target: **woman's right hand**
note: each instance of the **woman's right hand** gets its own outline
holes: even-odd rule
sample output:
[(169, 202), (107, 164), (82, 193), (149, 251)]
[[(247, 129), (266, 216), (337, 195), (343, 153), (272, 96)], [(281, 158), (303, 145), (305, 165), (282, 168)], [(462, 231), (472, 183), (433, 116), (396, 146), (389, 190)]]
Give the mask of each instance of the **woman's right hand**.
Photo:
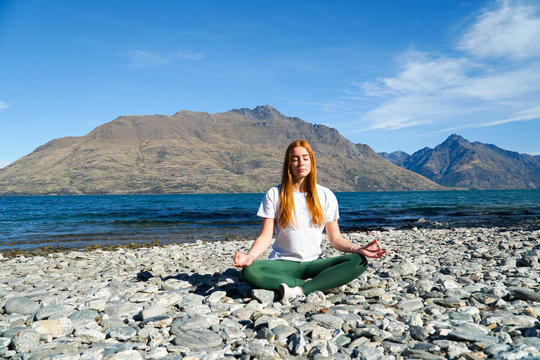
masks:
[(235, 251), (234, 260), (232, 265), (236, 267), (246, 267), (250, 265), (254, 260), (253, 256), (248, 254), (244, 254), (238, 251)]

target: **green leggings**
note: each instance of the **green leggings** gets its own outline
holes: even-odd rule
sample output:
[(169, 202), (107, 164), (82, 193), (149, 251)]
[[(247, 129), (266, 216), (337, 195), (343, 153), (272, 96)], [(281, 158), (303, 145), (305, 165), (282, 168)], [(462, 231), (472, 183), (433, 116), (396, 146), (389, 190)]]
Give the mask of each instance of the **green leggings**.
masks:
[[(285, 283), (291, 287), (300, 286), (305, 295), (317, 290), (325, 290), (343, 285), (351, 281), (356, 278), (367, 269), (368, 263), (365, 257), (359, 254), (347, 254), (341, 256), (326, 258), (303, 262), (298, 262), (286, 260), (267, 260), (255, 261), (250, 265), (242, 269), (241, 273), (244, 280), (254, 288), (261, 288), (271, 290), (278, 290), (281, 283)], [(312, 279), (307, 282), (306, 279)]]

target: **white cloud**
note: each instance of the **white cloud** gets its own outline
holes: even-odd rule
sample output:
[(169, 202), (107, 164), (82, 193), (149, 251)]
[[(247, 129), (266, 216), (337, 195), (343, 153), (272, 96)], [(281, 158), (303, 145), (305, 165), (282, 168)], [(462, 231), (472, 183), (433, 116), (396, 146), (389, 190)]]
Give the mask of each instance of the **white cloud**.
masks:
[(540, 106), (531, 108), (520, 111), (514, 117), (500, 120), (482, 124), (477, 125), (477, 127), (482, 127), (498, 125), (506, 123), (514, 122), (519, 121), (527, 121), (540, 119)]
[[(538, 119), (540, 99), (540, 60), (533, 57), (540, 54), (540, 20), (535, 7), (513, 6), (507, 2), (501, 2), (497, 10), (485, 12), (459, 42), (459, 50), (466, 51), (453, 57), (416, 51), (403, 54), (400, 58), (402, 64), (400, 73), (393, 77), (381, 77), (375, 80), (352, 85), (357, 87), (356, 102), (371, 103), (371, 108), (358, 117), (360, 124), (356, 131), (391, 130), (429, 124), (439, 127), (454, 128), (465, 128), (491, 126), (512, 122)], [(495, 40), (482, 38), (483, 34), (487, 37), (490, 31)], [(530, 28), (524, 29), (520, 22), (524, 22)], [(505, 37), (511, 33), (513, 42)], [(506, 56), (505, 61), (500, 61), (500, 56)], [(368, 96), (372, 101), (361, 99)], [(356, 97), (348, 94), (349, 100)]]
[(181, 60), (198, 61), (203, 58), (203, 54), (185, 52), (181, 51), (159, 53), (140, 50), (129, 50), (123, 55), (129, 59), (128, 68), (144, 68), (162, 66), (170, 64)]
[(477, 22), (462, 36), (457, 48), (478, 57), (505, 57), (517, 59), (523, 59), (532, 58), (540, 56), (540, 20), (537, 7), (520, 5), (514, 6), (508, 1), (499, 2), (500, 7), (492, 11), (488, 11), (479, 17)]
[(434, 92), (457, 84), (465, 78), (464, 69), (466, 61), (462, 59), (442, 58), (436, 58), (430, 59), (427, 53), (413, 52), (402, 55), (402, 57), (405, 61), (404, 70), (395, 78), (379, 78), (376, 84), (367, 82), (361, 85), (366, 95), (375, 96), (395, 95), (404, 94)]
[(464, 97), (469, 96), (484, 100), (499, 101), (514, 99), (518, 99), (531, 94), (540, 92), (540, 64), (530, 64), (518, 70), (501, 71), (496, 73), (490, 73), (469, 77), (454, 90)]
[(10, 107), (9, 104), (3, 101), (0, 101), (0, 110), (9, 108)]
[(4, 168), (5, 167), (11, 163), (9, 162), (0, 160), (0, 169)]

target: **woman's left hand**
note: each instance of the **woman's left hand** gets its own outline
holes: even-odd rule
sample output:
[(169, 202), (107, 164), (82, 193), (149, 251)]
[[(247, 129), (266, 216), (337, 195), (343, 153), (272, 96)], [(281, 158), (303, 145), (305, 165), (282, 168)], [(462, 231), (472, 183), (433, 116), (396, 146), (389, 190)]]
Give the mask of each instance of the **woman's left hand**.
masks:
[(374, 258), (380, 258), (386, 255), (387, 254), (387, 250), (382, 249), (382, 247), (378, 241), (377, 240), (373, 240), (373, 241), (364, 247), (356, 249), (355, 250), (359, 253), (367, 257)]

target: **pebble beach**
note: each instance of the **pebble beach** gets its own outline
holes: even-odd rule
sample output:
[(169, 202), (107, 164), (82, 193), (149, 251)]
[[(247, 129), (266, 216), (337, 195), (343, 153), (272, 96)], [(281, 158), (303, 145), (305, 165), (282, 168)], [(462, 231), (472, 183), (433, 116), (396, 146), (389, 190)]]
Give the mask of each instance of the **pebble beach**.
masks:
[[(239, 270), (231, 266), (234, 250), (249, 250), (252, 241), (197, 242), (127, 249), (103, 250), (54, 252), (42, 255), (20, 255), (0, 258), (0, 358), (13, 359), (401, 359), (540, 359), (540, 231), (537, 226), (521, 229), (502, 227), (463, 227), (444, 229), (424, 227), (420, 225), (412, 229), (349, 233), (344, 236), (361, 245), (377, 238), (390, 253), (384, 258), (371, 260), (367, 271), (349, 284), (328, 291), (309, 294), (305, 300), (283, 306), (272, 291), (252, 289), (239, 278)], [(325, 246), (325, 256), (340, 255), (337, 251)]]

